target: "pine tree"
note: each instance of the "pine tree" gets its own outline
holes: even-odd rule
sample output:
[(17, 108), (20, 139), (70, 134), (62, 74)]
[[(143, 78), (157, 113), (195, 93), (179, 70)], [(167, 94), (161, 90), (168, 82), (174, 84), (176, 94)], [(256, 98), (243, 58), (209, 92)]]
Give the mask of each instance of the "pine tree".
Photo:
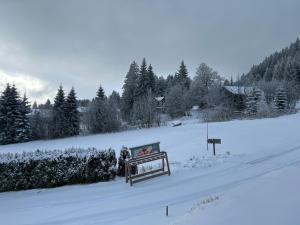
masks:
[(100, 85), (97, 92), (96, 97), (97, 100), (101, 100), (104, 101), (106, 97), (105, 94), (104, 90), (101, 85)]
[(287, 94), (284, 88), (283, 87), (279, 87), (276, 92), (275, 95), (274, 104), (275, 102), (275, 109), (277, 113), (284, 113), (286, 111), (287, 107)]
[(32, 109), (37, 109), (38, 108), (37, 103), (35, 100), (32, 106)]
[(263, 93), (260, 89), (256, 88), (255, 88), (247, 95), (246, 102), (246, 113), (250, 116), (255, 116), (259, 114), (263, 114), (262, 110), (263, 111), (268, 110), (264, 107), (266, 107), (266, 101)]
[(181, 85), (183, 88), (188, 89), (189, 89), (190, 85), (190, 81), (191, 82), (188, 76), (188, 72), (185, 63), (184, 65), (184, 61), (181, 61), (181, 64), (179, 69), (175, 75), (174, 79), (175, 83), (175, 85)]
[(131, 112), (136, 96), (137, 91), (138, 81), (139, 68), (136, 62), (132, 62), (129, 69), (128, 73), (127, 73), (123, 87), (122, 100), (122, 108), (121, 106), (122, 115), (125, 121), (129, 121)]
[(186, 107), (185, 105), (184, 92), (181, 85), (177, 85), (173, 87), (172, 87), (166, 97), (166, 103), (167, 113), (173, 118), (177, 117), (184, 116)]
[(155, 84), (155, 95), (158, 96), (165, 96), (165, 94), (167, 87), (167, 83), (165, 79), (163, 78), (165, 77), (160, 76), (162, 77), (157, 78)]
[(31, 111), (31, 107), (29, 101), (28, 103), (28, 99), (25, 94), (21, 102), (20, 101), (19, 110), (19, 115), (17, 119), (16, 120), (17, 126), (16, 130), (16, 134), (15, 141), (18, 142), (26, 142), (30, 140), (31, 140), (31, 127), (29, 118), (29, 114)]
[(50, 109), (48, 110), (52, 109), (53, 106), (52, 105), (50, 100), (48, 99), (47, 99), (45, 104), (44, 107), (46, 109)]
[[(140, 67), (139, 75), (138, 78), (137, 95), (137, 96), (141, 97), (142, 96), (146, 96), (147, 93), (149, 89), (151, 89), (152, 84), (151, 83), (150, 77), (148, 75), (147, 65), (146, 62), (145, 58), (144, 58)], [(152, 67), (149, 68), (151, 69), (150, 73), (152, 73)]]
[(89, 130), (93, 133), (101, 133), (106, 132), (107, 123), (108, 119), (108, 115), (106, 101), (106, 97), (103, 89), (100, 84), (100, 86), (97, 92), (96, 97), (92, 102), (89, 107), (88, 112), (88, 124)]
[(11, 119), (12, 126), (10, 127), (9, 128), (10, 137), (12, 138), (12, 143), (16, 143), (20, 141), (22, 141), (18, 139), (21, 134), (23, 127), (21, 108), (21, 100), (18, 92), (14, 84), (11, 88), (10, 95), (10, 101), (11, 105), (10, 109)]
[(141, 127), (147, 127), (147, 128), (151, 127), (154, 123), (154, 122), (158, 122), (158, 116), (156, 112), (156, 106), (154, 97), (152, 94), (151, 90), (149, 90), (146, 96), (140, 96), (134, 103), (134, 104), (132, 112), (132, 119), (133, 123), (138, 125)]
[(0, 142), (1, 144), (5, 144), (12, 143), (14, 138), (12, 137), (11, 136), (9, 132), (9, 127), (14, 125), (12, 124), (14, 124), (11, 117), (11, 104), (10, 100), (11, 88), (9, 84), (7, 84), (5, 89), (2, 93), (0, 99)]
[(66, 132), (65, 128), (66, 128), (65, 108), (65, 96), (64, 91), (62, 86), (60, 86), (58, 90), (57, 94), (54, 100), (54, 103), (52, 113), (52, 123), (51, 136), (54, 138), (58, 138), (66, 136)]
[(155, 93), (155, 85), (156, 77), (153, 71), (153, 68), (151, 64), (150, 64), (147, 70), (147, 76), (149, 80), (149, 84), (147, 88), (147, 93), (149, 90), (153, 93)]
[(25, 95), (22, 101), (17, 90), (15, 86), (10, 86), (8, 83), (0, 98), (0, 143), (5, 144), (21, 142), (28, 141), (30, 138), (30, 129), (28, 115), (30, 111), (30, 106), (28, 103), (26, 96)]
[(80, 131), (80, 114), (79, 114), (76, 96), (76, 94), (74, 89), (73, 86), (69, 93), (66, 100), (65, 107), (66, 126), (67, 135), (70, 136), (78, 135)]
[(124, 177), (125, 175), (125, 161), (130, 158), (130, 153), (128, 149), (129, 148), (127, 148), (123, 146), (122, 147), (122, 148), (120, 152), (120, 155), (118, 159), (118, 162), (117, 175), (120, 176)]
[(246, 114), (249, 116), (254, 116), (256, 113), (256, 105), (255, 96), (253, 91), (251, 91), (251, 92), (247, 94), (246, 101)]
[(270, 108), (268, 104), (267, 103), (265, 96), (266, 95), (262, 92), (259, 100), (257, 104), (257, 115), (261, 117), (265, 117), (270, 115)]
[(119, 111), (121, 107), (121, 98), (118, 92), (114, 91), (113, 91), (111, 95), (109, 97), (109, 103), (115, 105), (115, 106)]

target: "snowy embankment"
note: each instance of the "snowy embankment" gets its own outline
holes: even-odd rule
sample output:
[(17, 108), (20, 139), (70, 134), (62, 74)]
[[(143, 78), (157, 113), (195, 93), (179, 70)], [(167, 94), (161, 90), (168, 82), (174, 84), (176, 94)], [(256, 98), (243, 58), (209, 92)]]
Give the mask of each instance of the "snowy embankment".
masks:
[[(210, 147), (210, 151), (206, 152), (206, 124), (183, 122), (183, 126), (156, 128), (101, 135), (71, 138), (49, 141), (39, 141), (28, 143), (4, 146), (0, 147), (0, 152), (13, 152), (28, 151), (38, 149), (59, 149), (73, 147), (94, 147), (105, 149), (111, 147), (116, 149), (117, 154), (122, 145), (131, 146), (160, 141), (162, 149), (167, 151), (170, 159), (172, 175), (157, 178), (137, 184), (131, 187), (120, 178), (112, 182), (87, 185), (75, 185), (52, 189), (46, 189), (5, 193), (0, 193), (0, 224), (132, 224), (164, 224), (284, 224), (300, 224), (297, 210), (300, 205), (300, 197), (296, 191), (300, 186), (299, 176), (300, 162), (300, 136), (299, 132), (300, 114), (271, 119), (209, 123), (209, 137), (222, 138), (222, 144), (216, 146), (218, 156), (214, 158)], [(165, 205), (169, 206), (170, 216), (165, 218), (164, 209)], [(275, 219), (279, 217), (284, 219)]]

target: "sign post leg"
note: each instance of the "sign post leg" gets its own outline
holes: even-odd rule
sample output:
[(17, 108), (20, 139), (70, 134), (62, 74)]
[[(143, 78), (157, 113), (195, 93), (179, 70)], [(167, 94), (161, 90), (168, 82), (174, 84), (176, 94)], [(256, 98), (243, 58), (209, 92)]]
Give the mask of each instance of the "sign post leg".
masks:
[(213, 149), (214, 157), (216, 155), (215, 150), (215, 143), (213, 143)]

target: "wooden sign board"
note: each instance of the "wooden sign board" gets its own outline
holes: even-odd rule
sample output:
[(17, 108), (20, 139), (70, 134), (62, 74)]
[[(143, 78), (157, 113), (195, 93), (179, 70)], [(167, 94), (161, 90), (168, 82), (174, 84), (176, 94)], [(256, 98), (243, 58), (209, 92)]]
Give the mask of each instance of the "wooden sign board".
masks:
[(207, 139), (207, 142), (210, 144), (221, 144), (221, 139)]
[(139, 146), (131, 148), (130, 149), (131, 153), (131, 157), (133, 158), (145, 156), (150, 155), (154, 153), (160, 153), (159, 142), (156, 143), (154, 143), (146, 145)]

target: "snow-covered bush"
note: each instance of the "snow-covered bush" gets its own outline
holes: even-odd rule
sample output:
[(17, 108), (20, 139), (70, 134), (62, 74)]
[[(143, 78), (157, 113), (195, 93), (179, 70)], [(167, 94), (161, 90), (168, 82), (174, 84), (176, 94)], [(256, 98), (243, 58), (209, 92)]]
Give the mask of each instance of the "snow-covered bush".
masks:
[(30, 189), (37, 188), (44, 188), (55, 187), (70, 184), (89, 183), (101, 181), (107, 181), (114, 178), (116, 173), (116, 161), (115, 151), (111, 149), (104, 151), (98, 150), (94, 148), (82, 149), (71, 148), (71, 149), (62, 150), (44, 151), (38, 150), (31, 152), (15, 153), (17, 154), (10, 153), (0, 154), (0, 192)]
[[(125, 161), (126, 159), (130, 159), (131, 158), (130, 153), (127, 147), (123, 146), (120, 152), (120, 155), (118, 159), (118, 162), (117, 175), (120, 176), (124, 177), (125, 175)], [(137, 170), (137, 166), (132, 166), (131, 168), (131, 172), (132, 174), (136, 174)]]

